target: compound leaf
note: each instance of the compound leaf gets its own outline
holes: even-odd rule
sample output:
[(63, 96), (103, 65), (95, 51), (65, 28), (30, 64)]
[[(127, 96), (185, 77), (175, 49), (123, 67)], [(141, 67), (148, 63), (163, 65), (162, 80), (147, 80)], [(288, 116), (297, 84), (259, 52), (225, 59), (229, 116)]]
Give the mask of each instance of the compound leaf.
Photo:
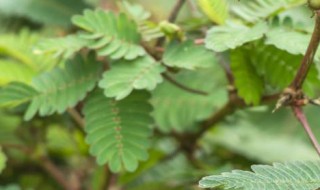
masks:
[(135, 22), (130, 20), (125, 14), (121, 13), (118, 16), (114, 13), (101, 10), (91, 11), (93, 10), (86, 10), (82, 16), (74, 16), (71, 21), (77, 26), (85, 31), (81, 34), (80, 33), (80, 38), (92, 41), (90, 42), (89, 48), (97, 50), (99, 56), (110, 56), (111, 59), (118, 59), (123, 58), (129, 60), (131, 60), (143, 55), (146, 53), (145, 51), (139, 44), (141, 36), (138, 32), (137, 26)]
[(197, 0), (198, 4), (202, 10), (210, 19), (212, 21), (218, 24), (224, 24), (228, 16), (228, 4), (226, 0)]
[(224, 189), (230, 189), (257, 190), (255, 189), (264, 190), (274, 190), (279, 189), (302, 190), (300, 189), (309, 190), (315, 190), (320, 187), (320, 161), (305, 161), (303, 162), (290, 162), (282, 164), (283, 163), (274, 163), (273, 166), (263, 165), (254, 165), (250, 168), (252, 168), (253, 172), (237, 170), (230, 172), (223, 173), (220, 175), (216, 175), (205, 177), (200, 181), (200, 187), (204, 188), (208, 188), (221, 187)]
[(163, 59), (163, 63), (168, 66), (181, 68), (188, 69), (192, 70), (198, 68), (207, 68), (211, 66), (212, 66), (212, 64), (216, 62), (214, 56), (212, 52), (207, 50), (205, 47), (196, 45), (191, 41), (185, 41), (185, 42), (178, 44), (180, 43), (173, 43), (169, 45), (166, 49)]
[(148, 56), (140, 58), (130, 61), (121, 60), (117, 62), (112, 65), (110, 70), (104, 73), (103, 78), (99, 83), (99, 86), (104, 89), (104, 94), (108, 97), (114, 97), (118, 100), (122, 99), (129, 95), (134, 89), (142, 89), (153, 90), (157, 85), (157, 84), (162, 82), (162, 78), (161, 73), (165, 71), (165, 69), (162, 65), (158, 63), (152, 58)]
[(205, 44), (206, 48), (210, 49), (217, 52), (221, 52), (225, 51), (229, 49), (234, 49), (248, 42), (256, 40), (262, 38), (265, 33), (267, 32), (268, 28), (266, 23), (265, 22), (261, 22), (257, 24), (252, 27), (249, 27), (244, 25), (228, 22), (226, 25), (222, 26), (215, 26), (210, 29), (207, 33), (205, 41)]
[(147, 102), (151, 95), (144, 91), (136, 91), (126, 98), (120, 101), (116, 101), (112, 98), (108, 98), (103, 95), (102, 91), (95, 91), (88, 99), (84, 108), (84, 112), (86, 123), (86, 127), (85, 129), (87, 133), (86, 141), (90, 144), (90, 153), (95, 156), (96, 156), (98, 164), (101, 165), (108, 163), (110, 168), (114, 172), (118, 172), (123, 168), (129, 171), (134, 171), (138, 166), (138, 161), (147, 159), (148, 157), (147, 148), (151, 145), (148, 138), (151, 133), (150, 125), (154, 122), (150, 115), (153, 107)]

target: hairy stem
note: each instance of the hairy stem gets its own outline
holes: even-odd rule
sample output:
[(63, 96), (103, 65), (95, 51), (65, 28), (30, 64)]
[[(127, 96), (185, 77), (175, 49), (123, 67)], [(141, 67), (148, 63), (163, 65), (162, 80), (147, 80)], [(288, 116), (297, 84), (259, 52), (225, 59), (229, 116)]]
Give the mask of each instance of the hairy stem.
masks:
[(315, 25), (313, 33), (309, 44), (306, 52), (302, 60), (301, 65), (294, 79), (290, 85), (290, 88), (297, 90), (301, 89), (302, 85), (304, 81), (313, 62), (315, 54), (318, 48), (320, 40), (320, 11), (315, 11)]
[(303, 112), (301, 107), (295, 106), (292, 107), (294, 113), (296, 117), (302, 125), (310, 140), (318, 154), (320, 157), (320, 146), (307, 120)]

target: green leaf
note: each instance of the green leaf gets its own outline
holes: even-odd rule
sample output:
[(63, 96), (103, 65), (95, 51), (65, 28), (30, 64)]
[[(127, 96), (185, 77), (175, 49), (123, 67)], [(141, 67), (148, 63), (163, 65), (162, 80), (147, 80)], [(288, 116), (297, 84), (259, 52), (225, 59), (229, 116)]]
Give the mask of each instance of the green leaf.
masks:
[(70, 18), (72, 15), (80, 13), (83, 9), (87, 7), (82, 1), (76, 0), (12, 0), (8, 1), (2, 1), (0, 5), (0, 12), (6, 15), (13, 16), (24, 16), (33, 20), (34, 21), (39, 22), (45, 24), (59, 25), (63, 26), (67, 26), (71, 25)]
[(72, 18), (72, 22), (79, 27), (85, 31), (80, 36), (80, 38), (87, 39), (91, 41), (89, 48), (97, 50), (99, 56), (110, 56), (111, 59), (118, 59), (123, 58), (129, 60), (131, 60), (146, 54), (145, 50), (139, 45), (140, 40), (141, 36), (138, 32), (137, 26), (134, 21), (129, 20), (125, 14), (121, 13), (117, 15), (111, 12), (107, 12), (102, 10), (98, 10), (94, 11), (90, 10), (85, 10), (83, 16), (75, 16)]
[(23, 30), (16, 34), (8, 34), (0, 35), (0, 52), (2, 55), (10, 57), (12, 59), (14, 59), (20, 63), (26, 65), (35, 71), (41, 71), (51, 69), (55, 63), (54, 59), (52, 57), (41, 55), (41, 56), (33, 54), (32, 48), (38, 41), (40, 37), (39, 34), (35, 33), (31, 33), (31, 32), (27, 30)]
[(136, 4), (130, 3), (127, 1), (121, 1), (123, 2), (119, 3), (121, 10), (127, 14), (131, 19), (135, 21), (138, 26), (138, 30), (141, 35), (142, 35), (142, 39), (145, 41), (150, 41), (164, 36), (164, 35), (159, 26), (159, 25), (149, 20), (147, 20), (151, 17), (151, 13), (145, 9), (140, 4)]
[(133, 171), (137, 169), (138, 165), (138, 161), (147, 159), (148, 157), (147, 149), (150, 145), (149, 138), (151, 132), (150, 125), (154, 122), (150, 115), (153, 107), (147, 102), (151, 95), (144, 91), (136, 91), (126, 98), (120, 101), (116, 101), (111, 98), (106, 98), (101, 91), (97, 91), (89, 97), (84, 108), (84, 112), (86, 123), (85, 129), (87, 133), (86, 141), (90, 144), (90, 153), (97, 157), (98, 164), (101, 165), (108, 163), (110, 168), (113, 172), (118, 172), (123, 168), (129, 171)]
[(210, 49), (217, 52), (221, 52), (225, 51), (229, 49), (234, 49), (248, 42), (249, 42), (262, 38), (264, 34), (268, 31), (268, 27), (266, 23), (265, 22), (261, 22), (257, 24), (252, 27), (248, 27), (244, 25), (228, 22), (226, 25), (222, 26), (215, 26), (210, 29), (207, 33), (205, 40), (205, 44), (206, 48)]
[(194, 44), (191, 40), (189, 40), (182, 43), (171, 43), (166, 49), (163, 59), (163, 63), (168, 66), (181, 68), (193, 70), (199, 68), (207, 68), (212, 66), (216, 61), (214, 56), (213, 53), (202, 46), (198, 46)]
[(255, 190), (257, 189), (262, 190), (270, 190), (277, 189), (282, 190), (286, 189), (295, 190), (314, 190), (320, 187), (320, 176), (318, 175), (320, 172), (320, 161), (306, 161), (304, 162), (290, 162), (282, 164), (283, 163), (274, 163), (273, 166), (263, 165), (254, 165), (250, 168), (252, 168), (253, 172), (243, 171), (239, 170), (235, 170), (231, 172), (222, 173), (221, 175), (216, 175), (205, 177), (199, 182), (201, 188), (208, 188), (221, 187), (224, 189), (232, 189)]
[(13, 185), (0, 186), (0, 190), (21, 190), (21, 189), (18, 185), (12, 184)]
[(37, 43), (33, 50), (34, 54), (53, 54), (54, 57), (60, 57), (60, 56), (66, 59), (71, 57), (78, 51), (89, 44), (89, 41), (85, 39), (81, 39), (78, 35), (69, 35), (65, 37), (64, 37), (48, 39), (44, 39)]
[(182, 132), (196, 129), (197, 124), (201, 121), (207, 118), (216, 110), (225, 104), (227, 100), (227, 94), (225, 87), (226, 82), (225, 79), (224, 72), (217, 63), (213, 67), (196, 71), (182, 71), (172, 77), (180, 83), (194, 89), (201, 90), (210, 94), (207, 96), (200, 95), (187, 92), (181, 89), (167, 81), (159, 85), (153, 92), (152, 99), (151, 101), (154, 107), (153, 115), (160, 130), (165, 132), (174, 131)]
[(228, 16), (228, 5), (226, 0), (199, 0), (197, 1), (199, 6), (202, 10), (208, 17), (212, 21), (218, 24), (224, 24)]
[(247, 50), (243, 48), (239, 48), (231, 52), (231, 69), (235, 78), (235, 87), (237, 88), (239, 97), (242, 97), (247, 104), (252, 104), (256, 105), (259, 104), (262, 93), (263, 95), (264, 87), (264, 83), (262, 79), (258, 74), (251, 62), (248, 56), (250, 52)]
[(12, 82), (5, 86), (4, 88), (0, 89), (0, 106), (4, 107), (5, 106), (16, 106), (25, 102), (27, 102), (39, 94), (36, 89), (26, 84), (19, 82)]
[(31, 82), (32, 78), (36, 73), (33, 69), (24, 64), (14, 61), (4, 59), (0, 59), (0, 86), (5, 85), (11, 82), (16, 81), (17, 81), (29, 84)]
[[(280, 50), (272, 46), (268, 46), (261, 44), (263, 43), (257, 42), (247, 53), (247, 57), (250, 57), (252, 63), (255, 67), (259, 75), (263, 77), (265, 82), (278, 90), (282, 90), (284, 88), (288, 86), (295, 76), (297, 71), (300, 66), (300, 62), (302, 59), (302, 55), (292, 55), (285, 51)], [(314, 96), (315, 92), (315, 86), (319, 86), (318, 71), (313, 64), (303, 85), (303, 89), (310, 97)]]
[(2, 150), (0, 146), (0, 175), (1, 173), (5, 168), (7, 159), (7, 158), (3, 151)]
[(95, 61), (95, 57), (91, 55), (86, 59), (84, 59), (79, 56), (70, 61), (66, 62), (65, 69), (56, 68), (50, 72), (44, 73), (33, 80), (33, 85), (40, 95), (33, 97), (32, 101), (27, 110), (25, 114), (25, 119), (28, 120), (30, 119), (39, 111), (40, 116), (44, 116), (53, 114), (55, 112), (61, 113), (65, 111), (68, 107), (74, 107), (80, 100), (84, 99), (88, 91), (92, 90), (100, 76), (102, 65), (101, 63)]
[(110, 70), (104, 73), (103, 78), (99, 83), (99, 87), (104, 88), (104, 94), (108, 97), (114, 97), (118, 100), (122, 99), (129, 95), (134, 89), (146, 89), (150, 91), (154, 89), (158, 84), (162, 82), (162, 78), (161, 73), (165, 71), (164, 67), (149, 56), (144, 57), (140, 58), (130, 61), (120, 60), (112, 65)]
[(242, 19), (245, 21), (252, 23), (258, 22), (265, 19), (273, 16), (291, 8), (299, 6), (304, 4), (307, 2), (304, 0), (279, 0), (275, 1), (267, 0), (243, 0), (239, 1), (229, 0), (230, 5), (230, 9), (233, 14)]

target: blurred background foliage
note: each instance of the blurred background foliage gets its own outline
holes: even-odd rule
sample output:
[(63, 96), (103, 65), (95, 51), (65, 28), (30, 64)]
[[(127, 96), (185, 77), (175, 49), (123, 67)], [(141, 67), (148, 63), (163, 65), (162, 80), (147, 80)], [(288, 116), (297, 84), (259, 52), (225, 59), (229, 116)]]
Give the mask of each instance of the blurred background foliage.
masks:
[[(99, 190), (108, 188), (108, 184), (113, 183), (113, 189), (141, 190), (145, 189), (160, 190), (198, 189), (197, 182), (202, 176), (216, 174), (233, 169), (248, 169), (251, 164), (267, 164), (280, 161), (301, 160), (312, 160), (318, 158), (304, 132), (289, 109), (284, 109), (274, 114), (270, 114), (274, 104), (257, 106), (250, 108), (239, 109), (208, 131), (196, 144), (195, 156), (191, 159), (185, 152), (180, 150), (180, 142), (174, 137), (176, 133), (180, 134), (195, 131), (200, 122), (224, 105), (228, 100), (227, 82), (223, 69), (218, 63), (218, 57), (210, 68), (193, 71), (182, 71), (173, 76), (176, 80), (188, 86), (209, 92), (209, 96), (201, 96), (189, 93), (177, 88), (168, 82), (162, 82), (153, 93), (152, 103), (156, 109), (153, 114), (158, 127), (152, 140), (152, 147), (149, 151), (149, 159), (141, 163), (137, 171), (131, 173), (123, 172), (113, 176), (105, 167), (97, 166), (94, 160), (88, 153), (88, 146), (84, 140), (84, 135), (68, 113), (44, 118), (37, 117), (29, 122), (22, 121), (24, 105), (12, 110), (0, 110), (0, 190), (39, 189), (51, 190), (62, 189), (47, 172), (49, 165), (40, 155), (47, 155), (65, 172), (71, 184), (76, 176), (80, 178), (83, 189)], [(50, 55), (43, 54), (39, 55), (34, 54), (34, 48), (41, 38), (57, 36), (64, 36), (77, 30), (71, 24), (71, 16), (82, 13), (85, 8), (101, 7), (105, 9), (118, 9), (116, 1), (110, 0), (0, 0), (0, 88), (12, 81), (18, 81), (29, 84), (34, 76), (44, 71), (48, 71), (61, 63)], [(196, 1), (191, 0), (184, 5), (178, 18), (177, 23), (189, 38), (202, 38), (204, 33), (212, 24), (209, 18), (200, 11)], [(303, 5), (274, 17), (275, 23), (280, 22), (290, 23), (295, 22), (298, 29), (309, 33), (312, 26), (311, 14)], [(153, 1), (147, 0), (132, 0), (130, 2), (140, 4), (151, 13), (151, 20), (156, 23), (167, 19), (173, 6), (177, 3), (172, 0)], [(316, 134), (320, 139), (319, 116), (319, 107), (307, 107), (306, 111), (311, 124), (314, 128)], [(295, 61), (299, 61), (302, 56), (294, 56)], [(228, 52), (221, 56), (228, 58)], [(236, 9), (238, 5), (233, 5), (232, 9)], [(272, 55), (268, 56), (267, 60), (271, 60)], [(232, 5), (238, 2), (230, 1)], [(316, 89), (314, 95), (319, 93)]]

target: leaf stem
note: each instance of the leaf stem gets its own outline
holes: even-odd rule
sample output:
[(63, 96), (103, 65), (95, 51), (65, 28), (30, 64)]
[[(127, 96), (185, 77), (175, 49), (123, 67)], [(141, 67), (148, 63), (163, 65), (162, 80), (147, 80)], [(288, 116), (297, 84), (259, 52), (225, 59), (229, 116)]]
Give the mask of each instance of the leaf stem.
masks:
[(320, 146), (308, 122), (304, 113), (303, 112), (301, 107), (296, 106), (292, 106), (293, 111), (296, 117), (302, 125), (310, 140), (318, 154), (320, 157)]
[(303, 58), (299, 69), (294, 79), (290, 85), (290, 87), (296, 91), (297, 90), (301, 89), (301, 88), (311, 66), (313, 62), (315, 54), (318, 48), (320, 40), (320, 11), (315, 11), (315, 24), (313, 33), (306, 52)]
[(181, 89), (188, 92), (200, 95), (207, 96), (208, 94), (209, 93), (200, 90), (194, 89), (193, 89), (182, 84), (175, 80), (169, 75), (165, 73), (163, 73), (162, 76), (168, 81), (172, 84)]

